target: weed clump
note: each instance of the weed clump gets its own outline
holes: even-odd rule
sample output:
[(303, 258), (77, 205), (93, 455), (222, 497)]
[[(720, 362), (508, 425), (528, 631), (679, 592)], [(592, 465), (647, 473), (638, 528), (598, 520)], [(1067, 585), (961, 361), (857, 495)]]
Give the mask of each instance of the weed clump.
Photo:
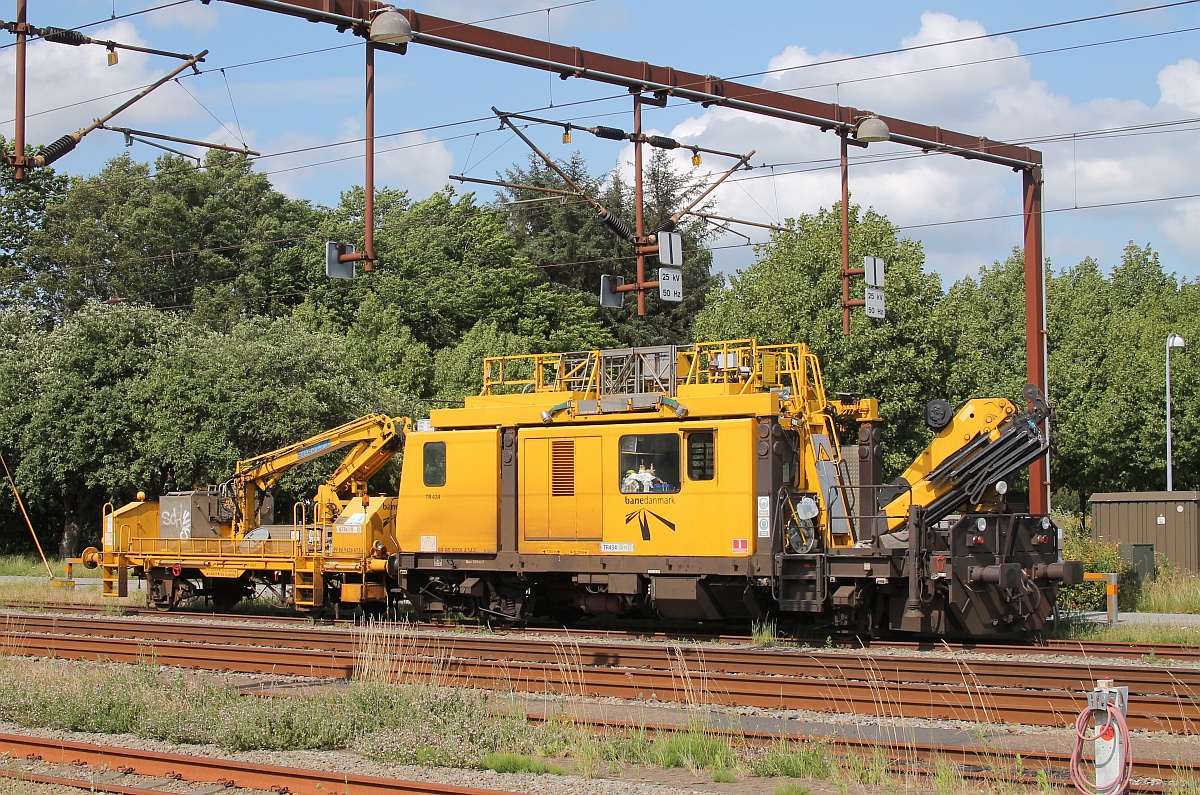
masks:
[(482, 767), (501, 773), (518, 773), (564, 775), (566, 771), (559, 766), (526, 756), (512, 753), (489, 753), (482, 759)]

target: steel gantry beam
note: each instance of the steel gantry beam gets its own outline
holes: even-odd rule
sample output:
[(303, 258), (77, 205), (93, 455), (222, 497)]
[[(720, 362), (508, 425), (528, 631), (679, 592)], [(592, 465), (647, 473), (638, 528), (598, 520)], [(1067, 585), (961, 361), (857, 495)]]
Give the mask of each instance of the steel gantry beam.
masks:
[[(1022, 188), (1025, 265), (1027, 379), (1047, 395), (1042, 212), (1042, 153), (1036, 150), (835, 104), (820, 102), (737, 82), (547, 42), (397, 8), (410, 22), (414, 43), (556, 73), (563, 79), (578, 78), (619, 86), (636, 93), (652, 93), (806, 124), (847, 137), (861, 118), (876, 114), (890, 129), (890, 141), (912, 147), (1005, 166), (1022, 173)], [(373, 14), (392, 7), (377, 0), (221, 0), (227, 2), (326, 23), (365, 37)], [(1043, 458), (1030, 467), (1030, 508), (1037, 514), (1049, 510), (1049, 461)]]

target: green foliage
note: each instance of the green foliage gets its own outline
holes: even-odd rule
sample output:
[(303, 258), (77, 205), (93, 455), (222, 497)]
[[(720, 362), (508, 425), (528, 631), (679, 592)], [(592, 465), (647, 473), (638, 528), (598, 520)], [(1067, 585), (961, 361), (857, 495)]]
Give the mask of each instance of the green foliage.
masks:
[(726, 770), (732, 767), (734, 762), (733, 753), (727, 741), (698, 729), (682, 732), (675, 732), (659, 736), (654, 741), (649, 758), (656, 764), (665, 768), (676, 768)]
[(466, 334), (458, 345), (442, 349), (436, 356), (434, 378), (435, 395), (441, 400), (457, 400), (480, 392), (483, 378), (482, 362), (485, 357), (519, 355), (533, 352), (533, 341), (519, 335), (502, 331), (494, 324), (481, 322)]
[[(42, 560), (36, 556), (14, 555), (0, 555), (0, 576), (12, 576), (49, 578)], [(65, 576), (64, 562), (56, 559), (47, 559), (56, 578)]]
[(764, 753), (753, 761), (752, 768), (755, 775), (769, 777), (827, 779), (832, 776), (836, 765), (831, 758), (828, 746), (822, 743), (786, 741), (771, 744)]
[(850, 206), (850, 261), (859, 263), (867, 253), (883, 257), (888, 265), (888, 320), (871, 320), (859, 312), (852, 313), (851, 336), (842, 336), (840, 259), (841, 243), (840, 210), (836, 207), (788, 221), (788, 228), (759, 249), (759, 262), (733, 278), (728, 287), (712, 291), (707, 307), (697, 316), (694, 333), (698, 339), (720, 340), (752, 337), (767, 343), (807, 342), (821, 360), (826, 388), (831, 392), (856, 392), (878, 399), (887, 430), (885, 468), (893, 474), (904, 468), (931, 438), (921, 416), (925, 405), (934, 397), (944, 397), (951, 363), (942, 350), (934, 310), (942, 296), (937, 276), (923, 271), (923, 254), (918, 243), (898, 237), (895, 227), (879, 213)]
[(562, 767), (523, 755), (503, 752), (495, 752), (485, 755), (481, 761), (481, 767), (501, 773), (516, 773), (564, 775), (566, 772)]
[[(1165, 341), (1169, 333), (1180, 333), (1188, 340), (1200, 330), (1194, 310), (1197, 306), (1196, 284), (1178, 283), (1174, 276), (1165, 274), (1156, 252), (1130, 243), (1109, 279), (1104, 278), (1095, 262), (1090, 259), (1052, 279), (1048, 285), (1050, 335), (1050, 378), (1053, 398), (1059, 406), (1059, 447), (1061, 464), (1055, 469), (1058, 482), (1080, 494), (1082, 504), (1091, 492), (1162, 489), (1165, 475), (1165, 414), (1163, 408), (1165, 385)], [(1198, 430), (1196, 377), (1200, 372), (1191, 356), (1176, 354), (1172, 359), (1177, 452), (1175, 462), (1176, 484), (1200, 482), (1199, 451), (1190, 435)]]
[(292, 200), (273, 190), (266, 177), (253, 171), (244, 156), (213, 150), (207, 154), (204, 169), (197, 169), (185, 158), (165, 154), (151, 167), (123, 156), (112, 159), (93, 177), (72, 179), (68, 190), (45, 208), (42, 225), (33, 235), (19, 267), (23, 280), (15, 297), (59, 320), (91, 300), (117, 298), (166, 307), (197, 304), (200, 316), (212, 327), (224, 328), (247, 309), (273, 314), (298, 301), (295, 263), (302, 246), (310, 244), (314, 210), (305, 202)]
[[(506, 232), (502, 213), (477, 204), (473, 194), (459, 196), (448, 188), (424, 200), (412, 203), (402, 193), (383, 192), (376, 199), (379, 229), (375, 239), (379, 260), (372, 275), (349, 283), (330, 283), (323, 275), (323, 252), (310, 252), (308, 268), (314, 283), (308, 297), (324, 321), (349, 328), (369, 294), (373, 296), (393, 329), (405, 328), (413, 340), (436, 350), (456, 345), (470, 329), (482, 322), (529, 339), (539, 350), (601, 346), (612, 343), (612, 338), (595, 319), (581, 296), (552, 286), (546, 274), (521, 255)], [(359, 241), (361, 236), (362, 190), (344, 193), (341, 204), (326, 216), (319, 228), (329, 240)]]
[(973, 397), (986, 396), (1018, 397), (1027, 381), (1024, 323), (1024, 258), (1021, 250), (1015, 250), (1005, 261), (980, 270), (977, 280), (967, 277), (954, 284), (938, 304), (935, 317), (946, 341), (949, 356), (954, 365), (949, 374), (947, 399), (956, 406)]
[(780, 784), (774, 789), (774, 795), (811, 795), (811, 788), (804, 785), (789, 782)]
[[(290, 444), (383, 406), (378, 383), (353, 366), (344, 338), (333, 334), (309, 331), (291, 318), (242, 320), (227, 335), (193, 328), (176, 339), (171, 351), (132, 390), (143, 406), (146, 436), (139, 450), (149, 471), (143, 484), (149, 493), (219, 482), (231, 476), (236, 461)], [(284, 479), (282, 486), (294, 498), (309, 496), (335, 462), (331, 457), (312, 467), (297, 468)]]
[[(1083, 560), (1086, 572), (1118, 573), (1118, 608), (1122, 610), (1132, 610), (1137, 600), (1137, 579), (1131, 563), (1121, 559), (1115, 544), (1105, 544), (1092, 539), (1090, 531), (1080, 523), (1064, 525), (1063, 556), (1065, 560)], [(1086, 581), (1077, 585), (1064, 586), (1059, 589), (1058, 603), (1061, 609), (1071, 611), (1103, 611), (1107, 609), (1106, 583), (1102, 581)]]
[(751, 633), (752, 644), (756, 646), (767, 647), (776, 645), (778, 639), (777, 622), (772, 619), (764, 619), (754, 621), (751, 628)]
[(1155, 577), (1142, 583), (1136, 609), (1140, 612), (1200, 614), (1200, 577), (1197, 573), (1177, 568), (1156, 566)]
[(150, 468), (140, 452), (145, 443), (144, 405), (134, 387), (144, 381), (182, 328), (180, 321), (152, 310), (99, 306), (78, 313), (50, 333), (30, 331), (0, 353), (0, 368), (22, 380), (0, 388), (0, 422), (7, 444), (6, 457), (26, 501), (44, 513), (57, 511), (63, 524), (60, 555), (77, 553), (81, 524), (93, 518), (110, 495), (123, 490), (131, 492), (150, 478)]
[[(691, 323), (704, 304), (708, 293), (721, 280), (711, 274), (711, 254), (703, 245), (713, 237), (713, 229), (697, 216), (685, 216), (676, 229), (683, 237), (684, 258), (683, 275), (684, 301), (678, 304), (659, 302), (656, 291), (647, 294), (647, 316), (636, 316), (636, 295), (628, 294), (622, 309), (599, 308), (597, 295), (602, 274), (624, 276), (626, 283), (637, 280), (632, 246), (608, 229), (588, 203), (572, 198), (561, 201), (556, 197), (529, 189), (506, 189), (507, 229), (523, 255), (535, 265), (546, 269), (550, 279), (569, 293), (580, 297), (589, 307), (589, 316), (600, 320), (621, 345), (679, 344), (691, 341)], [(644, 223), (647, 234), (691, 203), (707, 185), (708, 175), (684, 174), (675, 170), (670, 157), (663, 150), (652, 150), (644, 169)], [(634, 187), (623, 180), (618, 168), (604, 178), (593, 177), (579, 152), (559, 166), (588, 194), (634, 230), (635, 226)], [(515, 166), (506, 171), (503, 178), (514, 183), (563, 190), (570, 187), (537, 156), (531, 154), (527, 167)], [(652, 256), (647, 261), (647, 277), (652, 280), (657, 264)]]
[[(7, 309), (15, 305), (17, 298), (28, 291), (28, 273), (25, 265), (31, 240), (44, 231), (46, 207), (60, 201), (67, 185), (67, 179), (49, 167), (27, 170), (24, 180), (15, 181), (15, 171), (11, 168), (0, 169), (0, 307)], [(11, 156), (14, 152), (14, 144), (0, 136), (0, 154)], [(34, 154), (33, 147), (27, 147), (26, 155)]]

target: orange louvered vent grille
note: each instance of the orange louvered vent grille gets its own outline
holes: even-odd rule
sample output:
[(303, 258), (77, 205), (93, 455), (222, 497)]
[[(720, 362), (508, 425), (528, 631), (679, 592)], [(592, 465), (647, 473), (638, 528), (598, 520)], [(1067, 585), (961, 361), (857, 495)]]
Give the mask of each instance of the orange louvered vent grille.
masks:
[(551, 440), (551, 495), (558, 497), (573, 497), (575, 493), (575, 444), (573, 440)]

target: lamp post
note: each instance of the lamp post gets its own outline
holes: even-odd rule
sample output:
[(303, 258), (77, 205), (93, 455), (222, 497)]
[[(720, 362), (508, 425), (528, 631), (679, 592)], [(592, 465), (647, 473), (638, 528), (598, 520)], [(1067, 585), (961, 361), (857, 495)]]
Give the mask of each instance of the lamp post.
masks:
[[(841, 268), (842, 288), (843, 336), (850, 336), (850, 307), (865, 305), (865, 300), (850, 300), (849, 279), (851, 275), (862, 275), (863, 269), (851, 270), (849, 266), (849, 227), (848, 204), (849, 199), (848, 176), (848, 143), (865, 148), (870, 143), (881, 142), (890, 140), (890, 131), (885, 122), (872, 114), (854, 120), (853, 124), (839, 131), (840, 146), (841, 197), (842, 263)], [(848, 137), (853, 132), (854, 136), (853, 141)]]
[(1171, 409), (1170, 362), (1170, 352), (1172, 348), (1185, 348), (1185, 341), (1180, 335), (1171, 333), (1166, 340), (1166, 450), (1166, 485), (1167, 491), (1173, 491), (1172, 454)]

